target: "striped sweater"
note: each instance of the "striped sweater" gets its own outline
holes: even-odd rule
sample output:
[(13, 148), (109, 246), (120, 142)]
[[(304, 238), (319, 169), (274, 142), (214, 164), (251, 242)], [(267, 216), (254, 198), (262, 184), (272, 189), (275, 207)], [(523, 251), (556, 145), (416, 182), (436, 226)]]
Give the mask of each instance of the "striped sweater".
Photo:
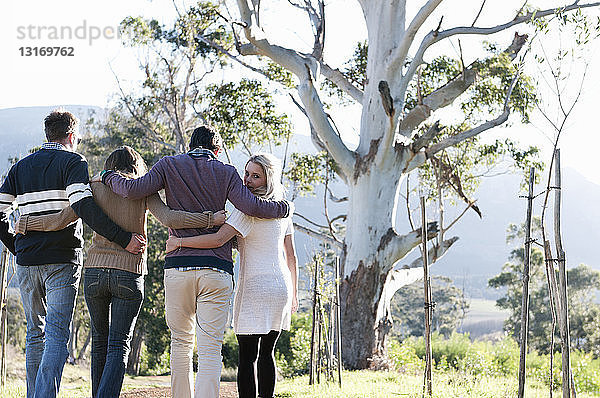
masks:
[(8, 217), (16, 205), (22, 215), (39, 215), (56, 213), (70, 205), (78, 216), (94, 230), (101, 235), (125, 248), (131, 239), (131, 233), (125, 231), (112, 221), (98, 206), (94, 201), (89, 183), (88, 164), (82, 155), (69, 151), (61, 143), (44, 143), (42, 148), (13, 165), (0, 189), (0, 239), (17, 257), (17, 263), (24, 266), (33, 265), (70, 263), (79, 265), (82, 261), (83, 231), (81, 220), (61, 230), (47, 232), (37, 231), (22, 235), (15, 235), (9, 230)]

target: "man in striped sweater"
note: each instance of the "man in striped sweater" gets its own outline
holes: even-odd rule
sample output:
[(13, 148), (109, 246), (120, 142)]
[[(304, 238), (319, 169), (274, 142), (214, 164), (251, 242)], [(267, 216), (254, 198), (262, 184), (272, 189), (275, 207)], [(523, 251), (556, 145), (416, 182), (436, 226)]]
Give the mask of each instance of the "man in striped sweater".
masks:
[[(125, 231), (112, 221), (94, 202), (89, 184), (88, 165), (84, 157), (75, 152), (80, 139), (77, 118), (69, 112), (57, 110), (49, 114), (44, 121), (47, 141), (41, 149), (21, 160), (12, 167), (0, 189), (0, 238), (5, 245), (17, 258), (17, 275), (27, 324), (26, 347), (26, 367), (27, 397), (57, 397), (63, 369), (68, 355), (67, 344), (69, 339), (71, 322), (81, 274), (83, 239), (82, 219), (95, 231), (134, 254), (144, 251), (146, 243), (145, 237)], [(15, 203), (21, 215), (39, 215), (55, 213), (70, 205), (81, 219), (60, 231), (42, 232), (32, 231), (24, 235), (15, 235), (10, 231), (8, 217)]]

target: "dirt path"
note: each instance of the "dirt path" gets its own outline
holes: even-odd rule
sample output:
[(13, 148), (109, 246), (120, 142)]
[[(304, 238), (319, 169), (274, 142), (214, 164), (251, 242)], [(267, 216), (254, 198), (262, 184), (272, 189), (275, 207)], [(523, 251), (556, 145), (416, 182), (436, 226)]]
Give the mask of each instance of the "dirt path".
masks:
[[(142, 388), (129, 391), (121, 394), (120, 397), (123, 398), (171, 398), (170, 388), (166, 387), (157, 387), (155, 388)], [(237, 397), (237, 388), (235, 382), (221, 382), (220, 386), (220, 398), (233, 398)]]

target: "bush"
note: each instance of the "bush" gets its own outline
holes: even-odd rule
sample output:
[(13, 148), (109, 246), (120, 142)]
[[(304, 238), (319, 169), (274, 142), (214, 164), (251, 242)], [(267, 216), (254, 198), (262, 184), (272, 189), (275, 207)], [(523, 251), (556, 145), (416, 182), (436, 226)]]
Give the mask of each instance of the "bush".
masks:
[(310, 355), (310, 345), (312, 316), (306, 313), (302, 314), (292, 314), (290, 331), (283, 331), (276, 345), (275, 356), (279, 372), (285, 377), (307, 374), (309, 369)]
[[(434, 368), (441, 371), (452, 370), (460, 374), (472, 376), (501, 377), (516, 377), (518, 372), (520, 350), (516, 341), (508, 337), (496, 343), (486, 342), (471, 342), (468, 335), (454, 333), (448, 339), (444, 339), (438, 334), (432, 334), (432, 355)], [(400, 342), (391, 339), (388, 349), (388, 355), (399, 371), (411, 374), (419, 374), (424, 370), (425, 345), (423, 337), (417, 338), (412, 337)], [(600, 359), (594, 359), (591, 353), (574, 350), (571, 354), (571, 364), (577, 390), (585, 392), (600, 393)], [(550, 385), (550, 355), (540, 354), (534, 351), (527, 354), (526, 377), (530, 380), (534, 380), (548, 386)], [(561, 385), (562, 380), (561, 363), (561, 353), (555, 353), (552, 372), (552, 384), (558, 389)]]
[(223, 343), (222, 350), (223, 363), (225, 368), (237, 368), (238, 365), (239, 347), (236, 336), (232, 328), (230, 328), (225, 334)]
[(170, 373), (170, 354), (169, 350), (165, 350), (158, 358), (148, 350), (145, 343), (143, 343), (141, 352), (140, 357), (140, 363), (139, 374), (144, 376), (153, 375), (164, 375)]
[[(286, 377), (305, 374), (308, 373), (308, 369), (310, 357), (311, 316), (308, 314), (292, 314), (291, 325), (290, 331), (282, 331), (275, 348), (275, 354), (276, 364), (280, 374)], [(223, 363), (226, 368), (237, 368), (238, 362), (239, 350), (238, 341), (232, 328), (225, 335), (222, 349)]]

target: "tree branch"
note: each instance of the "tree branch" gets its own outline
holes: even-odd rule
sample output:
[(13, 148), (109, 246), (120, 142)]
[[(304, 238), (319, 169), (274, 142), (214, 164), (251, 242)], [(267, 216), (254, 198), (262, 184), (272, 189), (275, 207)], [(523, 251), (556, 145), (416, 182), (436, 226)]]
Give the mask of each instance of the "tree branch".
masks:
[[(551, 15), (557, 12), (568, 12), (576, 9), (600, 6), (600, 2), (584, 4), (580, 4), (576, 1), (573, 3), (564, 7), (529, 12), (525, 15), (521, 16), (517, 16), (512, 20), (503, 24), (485, 28), (477, 27), (457, 27), (443, 31), (432, 31), (425, 36), (414, 56), (408, 71), (403, 77), (401, 85), (402, 90), (399, 92), (405, 92), (408, 83), (412, 78), (417, 68), (423, 61), (423, 57), (425, 52), (431, 45), (449, 37), (462, 34), (467, 35), (473, 34), (484, 35), (494, 34), (519, 24)], [(396, 65), (396, 69), (400, 66)]]
[(243, 23), (245, 35), (251, 44), (255, 46), (260, 54), (268, 57), (296, 75), (300, 81), (298, 91), (308, 117), (318, 136), (325, 146), (328, 152), (340, 167), (340, 176), (347, 181), (347, 176), (351, 174), (355, 162), (354, 153), (348, 149), (331, 125), (313, 83), (312, 77), (316, 75), (318, 64), (316, 60), (309, 56), (304, 56), (293, 50), (271, 44), (265, 38), (260, 39), (256, 37), (252, 28), (252, 15), (247, 0), (237, 0), (238, 6)]
[(327, 192), (328, 190), (330, 197), (329, 195), (330, 200), (331, 200), (336, 203), (340, 203), (348, 201), (349, 199), (347, 196), (345, 197), (340, 198), (335, 196), (332, 192), (330, 188), (327, 188)]
[(291, 93), (290, 94), (292, 101), (307, 118), (309, 121), (309, 125), (311, 133), (311, 139), (316, 148), (320, 151), (327, 151), (325, 145), (320, 139), (310, 120), (306, 111), (302, 105), (295, 99)]
[(363, 94), (362, 90), (353, 85), (344, 75), (339, 69), (333, 69), (325, 63), (321, 61), (320, 66), (321, 66), (320, 71), (323, 76), (330, 80), (334, 83), (343, 91), (356, 101), (362, 104)]
[(294, 222), (294, 227), (295, 229), (308, 235), (309, 236), (319, 239), (336, 247), (339, 249), (343, 249), (343, 244), (335, 240), (329, 236), (320, 232), (315, 231), (311, 229)]
[(147, 131), (155, 142), (164, 146), (176, 152), (177, 150), (176, 146), (169, 143), (162, 139), (158, 133), (140, 116), (137, 113), (131, 106), (130, 102), (123, 89), (121, 85), (120, 81), (118, 77), (112, 68), (112, 66), (109, 66), (117, 82), (118, 88), (121, 94), (121, 99), (125, 105), (130, 114), (140, 125), (143, 129)]
[[(438, 109), (449, 105), (462, 94), (475, 82), (478, 72), (478, 62), (473, 62), (460, 74), (444, 85), (423, 98), (422, 103), (414, 107), (403, 119), (400, 124), (400, 134), (406, 136), (410, 136), (413, 130), (429, 117), (432, 112)], [(512, 43), (503, 53), (509, 56), (513, 60), (526, 42), (527, 35), (521, 35), (515, 34)]]
[(520, 74), (518, 72), (514, 77), (505, 98), (503, 113), (495, 119), (488, 121), (472, 129), (468, 130), (447, 138), (439, 143), (433, 145), (425, 150), (426, 157), (429, 158), (438, 152), (444, 149), (457, 144), (465, 140), (473, 137), (483, 132), (499, 125), (503, 123), (507, 120), (510, 113), (509, 103), (510, 97)]
[(388, 59), (384, 64), (389, 64), (389, 68), (395, 69), (404, 64), (406, 58), (411, 45), (418, 31), (427, 19), (439, 5), (444, 0), (429, 0), (426, 4), (422, 6), (411, 22), (404, 34), (403, 39), (397, 47), (393, 49)]
[(322, 225), (315, 222), (304, 216), (296, 211), (294, 211), (294, 215), (298, 216), (299, 217), (309, 223), (317, 227), (324, 229), (328, 229), (329, 227), (326, 225)]
[(307, 74), (298, 86), (298, 92), (307, 112), (309, 119), (317, 134), (320, 140), (325, 146), (328, 152), (339, 166), (341, 174), (340, 175), (346, 182), (354, 169), (355, 159), (354, 152), (349, 150), (343, 142), (330, 123), (311, 78)]
[[(401, 264), (396, 265), (391, 271), (386, 284), (386, 297), (391, 297), (400, 288), (423, 278), (423, 261), (421, 256), (409, 264), (399, 265)], [(432, 247), (428, 251), (428, 255), (430, 260), (429, 267), (447, 253), (448, 249), (460, 238), (456, 237), (449, 238), (450, 239), (443, 241), (441, 245)]]
[(435, 121), (429, 128), (421, 137), (417, 137), (411, 145), (412, 152), (418, 152), (422, 148), (426, 146), (444, 129), (439, 126), (439, 121)]
[[(410, 252), (421, 243), (421, 227), (404, 235), (398, 235), (391, 227), (387, 233), (383, 236), (379, 245), (378, 250), (385, 250), (387, 262), (384, 266), (384, 272), (392, 268), (393, 264), (405, 257)], [(437, 222), (429, 222), (427, 225), (427, 236), (428, 240), (434, 238), (438, 232), (438, 227)]]

